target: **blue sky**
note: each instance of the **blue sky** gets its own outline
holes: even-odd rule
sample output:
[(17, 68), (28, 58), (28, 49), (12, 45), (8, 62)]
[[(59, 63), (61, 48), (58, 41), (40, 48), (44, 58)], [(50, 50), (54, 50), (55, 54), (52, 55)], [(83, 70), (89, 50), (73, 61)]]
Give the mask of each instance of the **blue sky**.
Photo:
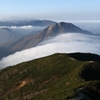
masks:
[(100, 20), (100, 0), (0, 0), (0, 19), (7, 18), (12, 18), (12, 16), (22, 18), (31, 18), (44, 19), (48, 19), (57, 21), (72, 20)]

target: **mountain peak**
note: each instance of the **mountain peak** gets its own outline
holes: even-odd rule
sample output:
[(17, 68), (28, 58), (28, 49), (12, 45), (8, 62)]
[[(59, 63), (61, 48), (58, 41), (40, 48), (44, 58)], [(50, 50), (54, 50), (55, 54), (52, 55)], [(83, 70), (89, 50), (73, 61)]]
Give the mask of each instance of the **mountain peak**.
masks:
[(45, 33), (47, 34), (51, 34), (49, 35), (53, 36), (63, 33), (90, 33), (86, 31), (85, 31), (71, 23), (61, 22), (59, 23), (53, 24), (49, 26), (45, 29)]
[(61, 22), (58, 23), (54, 24), (53, 24), (49, 26), (56, 27), (57, 26), (61, 27), (65, 27), (68, 28), (65, 26), (71, 25), (75, 26), (71, 23)]
[(67, 22), (59, 22), (61, 23), (56, 23), (63, 28), (65, 27), (66, 28), (72, 28), (70, 27), (75, 28), (81, 29), (80, 28), (71, 23)]
[(67, 24), (73, 24), (71, 23), (61, 22), (57, 23), (61, 25), (67, 25), (65, 24), (69, 25)]

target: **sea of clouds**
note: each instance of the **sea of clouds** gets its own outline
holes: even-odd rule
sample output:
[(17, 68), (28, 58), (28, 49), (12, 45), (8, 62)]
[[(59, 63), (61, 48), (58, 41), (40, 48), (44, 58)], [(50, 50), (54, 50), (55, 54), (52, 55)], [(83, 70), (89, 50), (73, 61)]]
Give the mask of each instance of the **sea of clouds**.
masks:
[(0, 62), (0, 68), (4, 68), (10, 66), (18, 64), (22, 62), (28, 61), (42, 57), (43, 57), (56, 53), (70, 53), (77, 52), (90, 53), (94, 53), (100, 55), (100, 36), (98, 35), (86, 35), (79, 33), (68, 33), (60, 35), (59, 35), (55, 37), (53, 37), (48, 40), (46, 40), (42, 42), (35, 47), (28, 49), (18, 52), (17, 52), (14, 54), (10, 55), (7, 57), (3, 58)]

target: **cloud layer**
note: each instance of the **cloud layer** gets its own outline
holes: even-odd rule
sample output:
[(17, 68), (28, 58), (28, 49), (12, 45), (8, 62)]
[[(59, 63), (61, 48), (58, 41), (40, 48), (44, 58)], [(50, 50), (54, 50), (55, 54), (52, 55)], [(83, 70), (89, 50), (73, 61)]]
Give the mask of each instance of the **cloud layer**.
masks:
[(39, 30), (45, 27), (32, 26), (33, 25), (28, 25), (26, 26), (0, 26), (0, 28), (5, 28), (18, 29), (34, 29)]
[(65, 53), (80, 52), (86, 52), (98, 54), (100, 55), (100, 43), (99, 45), (100, 41), (100, 37), (92, 35), (87, 35), (76, 33), (66, 33), (68, 34), (63, 34), (52, 38), (52, 39), (47, 40), (41, 43), (36, 47), (34, 47), (30, 49), (24, 50), (20, 52), (17, 52), (14, 54), (4, 58), (0, 61), (0, 68), (6, 68), (4, 67), (15, 65), (19, 63), (31, 60), (42, 57), (50, 55), (56, 53)]
[(42, 30), (47, 27), (45, 26), (36, 26), (28, 25), (26, 26), (0, 26), (0, 28), (8, 28), (18, 33), (23, 33), (21, 34), (26, 35), (33, 31), (37, 31)]

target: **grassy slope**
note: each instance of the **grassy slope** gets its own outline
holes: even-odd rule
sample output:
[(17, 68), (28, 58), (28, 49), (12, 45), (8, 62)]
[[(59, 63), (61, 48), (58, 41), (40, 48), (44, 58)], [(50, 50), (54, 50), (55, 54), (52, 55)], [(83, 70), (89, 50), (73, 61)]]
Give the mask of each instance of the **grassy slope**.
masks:
[[(86, 80), (83, 81), (79, 75), (84, 65), (85, 65), (91, 62), (87, 61), (80, 61), (73, 58), (66, 54), (53, 54), (55, 55), (51, 55), (51, 56), (38, 59), (28, 62), (23, 63), (12, 67), (9, 67), (5, 69), (0, 71), (0, 100), (53, 100), (66, 100), (66, 98), (71, 97), (76, 94), (75, 89), (83, 85), (86, 85), (91, 84), (91, 86), (94, 84), (99, 82), (99, 80), (95, 81), (97, 80), (84, 81)], [(100, 64), (99, 65), (100, 67)]]

